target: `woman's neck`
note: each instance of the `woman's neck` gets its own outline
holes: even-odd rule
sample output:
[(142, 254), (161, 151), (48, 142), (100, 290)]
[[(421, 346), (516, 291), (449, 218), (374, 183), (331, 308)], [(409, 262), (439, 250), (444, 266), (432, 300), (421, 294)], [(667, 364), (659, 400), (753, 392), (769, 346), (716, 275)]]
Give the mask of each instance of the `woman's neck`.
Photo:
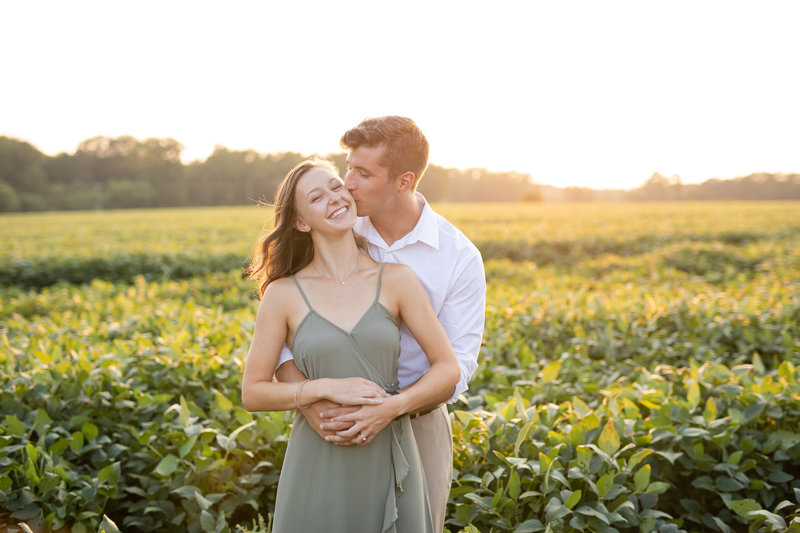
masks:
[(320, 238), (314, 239), (314, 256), (310, 264), (311, 269), (322, 278), (331, 279), (343, 284), (359, 269), (361, 259), (363, 254), (359, 251), (351, 232), (342, 238), (334, 240), (328, 238), (324, 239)]

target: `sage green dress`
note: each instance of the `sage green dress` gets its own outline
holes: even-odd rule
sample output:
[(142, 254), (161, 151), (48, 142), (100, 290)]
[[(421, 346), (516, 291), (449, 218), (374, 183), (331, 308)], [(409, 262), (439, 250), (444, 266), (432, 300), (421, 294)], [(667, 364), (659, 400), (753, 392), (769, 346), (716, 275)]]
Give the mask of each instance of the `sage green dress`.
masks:
[[(272, 533), (313, 533), (317, 532), (346, 533), (432, 533), (433, 529), (422, 465), (408, 415), (392, 422), (365, 446), (339, 446), (326, 442), (311, 428), (303, 416), (296, 415), (278, 484)], [(291, 276), (310, 310), (296, 329), (291, 348), (296, 366), (310, 379), (323, 378), (361, 377), (374, 381), (389, 392), (397, 390), (397, 360), (400, 349), (399, 329), (392, 315), (379, 301), (383, 264), (380, 270), (375, 300), (349, 333), (314, 311), (296, 279)]]

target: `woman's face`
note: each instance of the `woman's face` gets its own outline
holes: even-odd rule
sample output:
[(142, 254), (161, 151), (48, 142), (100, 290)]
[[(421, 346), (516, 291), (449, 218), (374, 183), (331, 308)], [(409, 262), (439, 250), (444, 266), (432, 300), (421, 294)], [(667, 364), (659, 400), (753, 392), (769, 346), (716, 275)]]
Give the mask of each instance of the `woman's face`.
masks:
[(331, 231), (351, 230), (356, 220), (356, 213), (355, 202), (341, 179), (336, 174), (325, 168), (315, 167), (306, 172), (298, 181), (295, 191), (295, 202), (298, 215), (294, 226), (301, 231)]

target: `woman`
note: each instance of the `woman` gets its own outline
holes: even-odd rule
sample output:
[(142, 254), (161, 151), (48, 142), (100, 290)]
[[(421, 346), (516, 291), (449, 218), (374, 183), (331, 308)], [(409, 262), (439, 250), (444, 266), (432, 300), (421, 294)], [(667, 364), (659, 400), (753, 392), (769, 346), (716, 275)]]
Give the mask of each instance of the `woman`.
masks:
[[(331, 163), (312, 159), (301, 163), (289, 172), (275, 194), (275, 229), (260, 241), (248, 274), (260, 283), (261, 301), (245, 366), (242, 390), (243, 405), (250, 411), (271, 411), (298, 408), (325, 398), (343, 405), (371, 405), (397, 419), (376, 435), (363, 434), (368, 429), (354, 426), (358, 446), (336, 446), (321, 439), (308, 425), (304, 417), (295, 418), (278, 486), (273, 527), (274, 533), (323, 531), (415, 533), (433, 531), (423, 473), (408, 415), (409, 406), (430, 404), (443, 388), (452, 389), (460, 377), (459, 367), (444, 331), (431, 308), (423, 288), (411, 270), (402, 264), (378, 264), (359, 250), (352, 229), (356, 219), (355, 203)], [(397, 391), (397, 357), (399, 353), (399, 323), (405, 322), (428, 356), (431, 368), (421, 379), (401, 392)], [(279, 383), (272, 380), (284, 343), (291, 348), (298, 367), (309, 379), (301, 383)]]

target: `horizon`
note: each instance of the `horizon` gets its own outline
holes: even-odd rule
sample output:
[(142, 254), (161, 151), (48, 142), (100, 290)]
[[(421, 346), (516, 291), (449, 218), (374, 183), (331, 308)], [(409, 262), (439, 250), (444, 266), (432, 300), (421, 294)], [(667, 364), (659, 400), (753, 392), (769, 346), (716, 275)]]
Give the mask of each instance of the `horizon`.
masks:
[(430, 162), (443, 167), (529, 174), (537, 184), (628, 190), (639, 186), (656, 172), (667, 177), (678, 175), (685, 184), (740, 177), (756, 173), (800, 173), (800, 101), (792, 92), (800, 83), (800, 72), (793, 68), (800, 45), (800, 34), (793, 29), (800, 5), (785, 1), (755, 6), (745, 2), (674, 2), (664, 6), (627, 1), (562, 5), (500, 4), (489, 9), (476, 2), (409, 3), (399, 10), (362, 1), (273, 6), (245, 2), (219, 7), (179, 1), (163, 4), (150, 1), (107, 4), (93, 0), (76, 7), (46, 0), (0, 6), (0, 44), (12, 51), (4, 68), (9, 82), (0, 87), (0, 134), (27, 141), (46, 154), (73, 153), (79, 142), (95, 136), (175, 139), (185, 147), (182, 161), (205, 160), (217, 144), (231, 150), (252, 149), (260, 153), (339, 154), (339, 135), (365, 117), (398, 113), (415, 119), (432, 144)]
[[(654, 174), (652, 174), (634, 186), (622, 188), (608, 187), (597, 187), (590, 185), (560, 185), (551, 183), (536, 181), (531, 177), (532, 183), (536, 185), (561, 189), (573, 187), (591, 189), (597, 191), (629, 191), (640, 187)], [(798, 175), (800, 172), (773, 172), (757, 171), (743, 175), (726, 177), (714, 176), (693, 181), (685, 181), (681, 178), (682, 185), (699, 185), (710, 180), (733, 180), (747, 177), (754, 174), (770, 174), (778, 176), (785, 175)], [(291, 152), (298, 153), (305, 157), (310, 157), (314, 155), (325, 158), (346, 153), (342, 151), (324, 154), (304, 153), (298, 150), (287, 150), (280, 152), (263, 152), (250, 148), (246, 148), (237, 150), (217, 144), (214, 148), (222, 148), (232, 151), (247, 151), (252, 150), (261, 155), (276, 155), (283, 152)], [(441, 165), (434, 161), (429, 161), (429, 165), (434, 165), (448, 169), (452, 168), (460, 171), (477, 170), (484, 170), (490, 173), (510, 173), (529, 174), (515, 170), (498, 170), (482, 167), (454, 167)], [(24, 139), (16, 137), (10, 137), (20, 141), (28, 143), (48, 157), (54, 157), (63, 153), (72, 156), (77, 152), (77, 146), (73, 150), (54, 153), (46, 153), (33, 143)], [(203, 158), (187, 160), (182, 153), (181, 164), (186, 166), (195, 163), (202, 163), (213, 154), (213, 151)], [(666, 178), (673, 178), (676, 176), (669, 176), (656, 172)], [(174, 140), (180, 143), (179, 138)], [(136, 139), (143, 142), (144, 139)]]

